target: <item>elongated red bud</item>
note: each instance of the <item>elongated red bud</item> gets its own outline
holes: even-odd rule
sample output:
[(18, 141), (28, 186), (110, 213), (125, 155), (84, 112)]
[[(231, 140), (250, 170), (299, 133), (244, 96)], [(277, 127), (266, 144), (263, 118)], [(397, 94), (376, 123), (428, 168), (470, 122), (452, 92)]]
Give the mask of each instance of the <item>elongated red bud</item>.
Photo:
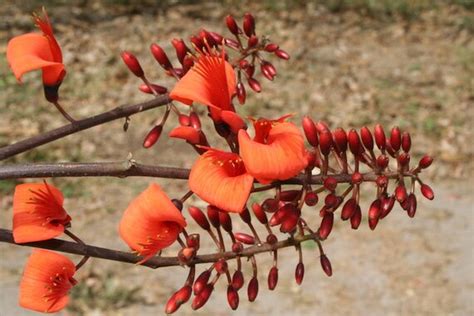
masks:
[(201, 39), (205, 40), (205, 42), (207, 42), (209, 46), (213, 47), (217, 47), (216, 46), (221, 43), (216, 42), (214, 38), (208, 31), (203, 29), (199, 33), (199, 37), (200, 35)]
[(326, 131), (325, 131), (319, 134), (319, 146), (322, 154), (326, 156), (330, 154), (330, 151), (332, 147), (333, 143), (332, 139), (332, 135), (330, 132)]
[(228, 303), (232, 310), (236, 310), (238, 308), (239, 302), (239, 297), (238, 293), (236, 289), (234, 289), (232, 285), (228, 285), (227, 290), (227, 297)]
[(262, 64), (265, 68), (271, 75), (273, 77), (277, 75), (277, 71), (273, 64), (267, 61), (262, 61)]
[(265, 225), (268, 222), (267, 217), (261, 206), (257, 203), (253, 203), (252, 205), (252, 209), (259, 222)]
[(362, 217), (361, 207), (358, 205), (357, 204), (356, 209), (350, 220), (352, 229), (357, 230), (360, 225)]
[(172, 296), (171, 296), (167, 303), (165, 307), (165, 313), (167, 314), (171, 314), (178, 310), (181, 305), (176, 302), (174, 295)]
[(200, 308), (205, 305), (213, 291), (214, 287), (212, 284), (207, 284), (200, 293), (195, 296), (194, 298), (191, 306), (193, 310), (196, 310)]
[(386, 217), (391, 211), (392, 210), (395, 203), (395, 196), (393, 195), (389, 196), (391, 197), (387, 197), (382, 199), (382, 205), (381, 203), (382, 210), (380, 218), (382, 219)]
[(181, 305), (181, 304), (186, 303), (189, 299), (192, 293), (192, 289), (190, 285), (185, 285), (174, 294), (175, 299), (177, 303)]
[(295, 272), (295, 279), (297, 284), (300, 285), (301, 285), (302, 281), (303, 281), (304, 275), (305, 270), (303, 262), (299, 262), (296, 267)]
[(401, 132), (398, 126), (392, 128), (390, 138), (390, 144), (393, 150), (396, 152), (400, 149), (401, 143)]
[(285, 51), (281, 49), (278, 49), (274, 51), (274, 54), (279, 58), (284, 60), (288, 60), (290, 59), (290, 55)]
[(255, 67), (252, 63), (251, 65), (247, 65), (249, 66), (245, 68), (245, 72), (246, 72), (248, 77), (253, 77), (253, 76), (255, 72)]
[(218, 274), (225, 274), (228, 270), (228, 265), (225, 259), (219, 259), (215, 264), (215, 269)]
[(351, 198), (347, 200), (342, 209), (341, 214), (341, 219), (343, 220), (347, 220), (352, 217), (355, 212), (357, 207), (357, 203), (355, 198)]
[(219, 215), (220, 209), (212, 205), (208, 205), (207, 210), (207, 215), (212, 226), (213, 226), (216, 228), (220, 226), (220, 224)]
[(278, 282), (278, 268), (275, 266), (273, 266), (270, 270), (268, 276), (268, 287), (270, 290), (274, 290)]
[(294, 204), (288, 203), (286, 204), (285, 204), (276, 211), (270, 219), (268, 223), (271, 225), (269, 226), (275, 226), (281, 224), (288, 216), (293, 215), (299, 217), (301, 213), (300, 209), (297, 208)]
[(368, 214), (370, 220), (371, 219), (377, 219), (380, 217), (381, 213), (381, 203), (380, 199), (376, 199), (371, 203)]
[(389, 180), (387, 176), (383, 175), (379, 175), (376, 179), (376, 185), (380, 188), (386, 188), (388, 184)]
[(194, 128), (198, 130), (201, 129), (201, 122), (199, 117), (197, 113), (193, 111), (194, 112), (191, 112), (189, 116), (190, 120), (190, 125)]
[(267, 243), (271, 244), (272, 245), (277, 243), (278, 242), (278, 238), (273, 234), (269, 234), (266, 239)]
[(361, 144), (359, 136), (356, 130), (352, 129), (351, 129), (348, 134), (348, 138), (349, 146), (350, 150), (354, 156), (359, 156), (359, 155), (361, 152)]
[(362, 174), (358, 172), (354, 172), (351, 177), (351, 183), (354, 184), (358, 184), (362, 183), (363, 179), (363, 175)]
[(331, 213), (326, 213), (323, 218), (319, 229), (319, 237), (322, 239), (326, 239), (329, 235), (332, 229), (334, 220), (334, 213), (330, 212)]
[(377, 145), (380, 150), (384, 150), (386, 146), (386, 138), (385, 133), (383, 129), (382, 125), (378, 124), (376, 126), (375, 124), (374, 133), (375, 141)]
[(320, 263), (323, 270), (326, 274), (328, 277), (332, 276), (332, 268), (331, 263), (327, 256), (324, 254), (323, 253), (320, 257)]
[(207, 35), (211, 36), (216, 44), (221, 45), (224, 39), (224, 38), (221, 34), (214, 32), (211, 31), (207, 33), (209, 34)]
[(191, 234), (186, 237), (186, 244), (187, 246), (192, 248), (199, 249), (200, 245), (200, 235), (195, 233), (196, 234)]
[(304, 116), (302, 123), (303, 130), (307, 140), (313, 147), (317, 147), (319, 143), (317, 130), (313, 120), (308, 116)]
[(271, 198), (269, 198), (265, 200), (264, 201), (262, 204), (262, 209), (266, 212), (273, 213), (278, 210), (279, 206), (279, 201), (275, 199)]
[(131, 53), (127, 51), (123, 51), (121, 54), (122, 59), (131, 72), (136, 76), (140, 78), (144, 77), (144, 72), (136, 56)]
[(238, 100), (241, 105), (242, 105), (245, 103), (246, 99), (246, 92), (245, 87), (243, 83), (239, 81), (237, 84), (237, 90), (236, 88), (237, 96)]
[(409, 164), (410, 160), (410, 155), (408, 153), (404, 152), (397, 157), (397, 159), (398, 163), (402, 166), (407, 166)]
[(210, 229), (210, 225), (205, 215), (199, 208), (192, 206), (191, 205), (188, 209), (188, 211), (191, 216), (201, 228), (205, 230), (209, 230)]
[(239, 214), (241, 218), (244, 222), (248, 224), (249, 223), (251, 222), (251, 218), (250, 213), (247, 207), (244, 207), (244, 208)]
[(162, 125), (157, 125), (153, 127), (146, 136), (143, 143), (143, 147), (145, 148), (149, 148), (155, 144), (158, 140), (161, 134), (163, 128)]
[(408, 132), (404, 132), (402, 133), (401, 144), (402, 148), (404, 152), (408, 153), (410, 151), (411, 147), (411, 137), (409, 133)]
[(225, 19), (227, 27), (231, 33), (235, 35), (239, 34), (239, 28), (236, 21), (233, 17), (232, 15), (227, 15)]
[(223, 228), (225, 231), (230, 232), (232, 231), (232, 222), (230, 217), (228, 213), (224, 211), (219, 211), (219, 220), (220, 224)]
[(233, 275), (231, 284), (234, 289), (238, 291), (239, 289), (243, 287), (244, 283), (244, 279), (243, 274), (241, 270), (236, 270)]
[(433, 200), (434, 198), (434, 193), (430, 186), (426, 185), (427, 184), (422, 184), (420, 188), (421, 192), (425, 198), (430, 199), (428, 200)]
[(254, 276), (250, 281), (248, 285), (247, 292), (248, 296), (248, 300), (251, 302), (255, 301), (256, 298), (258, 294), (259, 286), (257, 278)]
[(425, 155), (420, 159), (419, 164), (418, 163), (419, 168), (424, 169), (428, 168), (432, 163), (433, 162), (433, 158), (427, 155)]
[(347, 141), (348, 143), (347, 135), (343, 128), (338, 128), (333, 132), (333, 136), (336, 149), (337, 147), (338, 152), (345, 152), (347, 149)]
[(299, 218), (299, 216), (295, 214), (290, 214), (290, 215), (284, 218), (281, 223), (280, 230), (283, 233), (289, 233), (293, 232), (296, 228)]
[(368, 127), (365, 126), (361, 128), (360, 134), (362, 141), (363, 144), (366, 149), (370, 151), (373, 150), (374, 146), (374, 141), (371, 133)]
[(178, 126), (171, 130), (168, 136), (173, 138), (177, 138), (185, 140), (191, 144), (199, 144), (201, 140), (201, 136), (199, 132), (199, 131), (192, 127), (188, 126)]
[(329, 132), (330, 132), (330, 130), (327, 124), (323, 121), (318, 121), (315, 125), (318, 132), (318, 133)]
[(166, 70), (168, 70), (172, 68), (171, 62), (169, 60), (167, 55), (162, 48), (158, 45), (154, 43), (150, 45), (150, 48), (151, 52), (157, 62)]
[(264, 50), (271, 53), (276, 51), (279, 47), (277, 44), (273, 43), (269, 43), (265, 46)]
[(255, 21), (253, 15), (249, 13), (245, 13), (243, 23), (243, 29), (245, 34), (249, 37), (255, 34)]
[(211, 271), (209, 270), (205, 270), (198, 276), (194, 283), (193, 287), (193, 291), (195, 295), (198, 295), (204, 289), (208, 282), (211, 275)]
[(253, 90), (258, 93), (262, 92), (261, 91), (261, 85), (258, 80), (255, 79), (251, 77), (248, 78), (248, 83), (252, 90)]
[(264, 67), (266, 66), (262, 64), (260, 70), (261, 68), (261, 71), (265, 78), (271, 81), (273, 81), (274, 77), (274, 76), (268, 69), (268, 67)]
[(417, 207), (417, 201), (416, 196), (412, 193), (410, 193), (407, 199), (409, 204), (408, 206), (407, 213), (409, 217), (413, 218), (415, 215)]
[(379, 221), (379, 220), (378, 216), (377, 218), (369, 218), (368, 220), (369, 228), (372, 230), (374, 230), (376, 227)]
[[(149, 94), (153, 94), (153, 92), (154, 91), (159, 94), (163, 94), (167, 93), (167, 88), (156, 84), (152, 84), (148, 85), (146, 84), (142, 84), (139, 86), (139, 90), (145, 93)], [(151, 90), (153, 89), (153, 91)]]
[(236, 253), (241, 253), (243, 251), (243, 247), (244, 248), (242, 243), (237, 241), (232, 244), (232, 251)]
[(385, 148), (388, 154), (391, 156), (395, 158), (396, 156), (396, 152), (392, 147), (389, 139), (387, 139), (386, 144), (386, 148)]
[(234, 235), (235, 239), (245, 244), (251, 245), (255, 244), (255, 238), (252, 236), (245, 233), (236, 232), (238, 233), (234, 233)]
[(316, 192), (312, 191), (309, 192), (308, 191), (305, 197), (305, 204), (309, 206), (315, 206), (318, 202), (318, 196)]
[(171, 42), (174, 47), (176, 51), (176, 55), (180, 63), (183, 64), (185, 58), (189, 50), (185, 43), (183, 39), (173, 39), (172, 42)]
[(326, 189), (330, 191), (334, 191), (336, 188), (338, 183), (336, 178), (329, 176), (324, 180), (323, 184)]
[(285, 190), (280, 192), (280, 201), (287, 201), (289, 202), (294, 201), (301, 196), (301, 190)]
[(189, 126), (190, 124), (190, 119), (188, 115), (183, 114), (179, 114), (178, 119), (179, 122), (181, 126)]
[(239, 50), (240, 46), (240, 44), (235, 40), (227, 38), (225, 38), (224, 41), (224, 43), (226, 46), (236, 50)]
[(385, 155), (381, 154), (383, 155), (378, 156), (376, 160), (376, 162), (377, 166), (381, 169), (384, 169), (388, 166), (389, 162), (389, 158)]
[(335, 194), (331, 193), (325, 197), (325, 198), (324, 202), (327, 209), (328, 210), (334, 207), (338, 202), (338, 198)]
[(259, 38), (256, 36), (255, 35), (251, 35), (248, 40), (248, 46), (249, 48), (253, 47), (257, 45), (259, 41)]
[(396, 200), (400, 203), (404, 202), (407, 196), (407, 194), (405, 186), (401, 184), (400, 184), (396, 187), (395, 192), (395, 196)]

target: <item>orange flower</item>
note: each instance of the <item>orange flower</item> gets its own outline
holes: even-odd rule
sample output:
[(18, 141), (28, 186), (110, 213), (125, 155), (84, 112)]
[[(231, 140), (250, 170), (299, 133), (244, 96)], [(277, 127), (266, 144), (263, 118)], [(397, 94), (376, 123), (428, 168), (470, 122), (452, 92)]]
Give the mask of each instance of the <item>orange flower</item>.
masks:
[(253, 185), (253, 177), (248, 174), (245, 166), (242, 160), (237, 154), (220, 151), (209, 147), (208, 151), (198, 158), (192, 167), (189, 179), (189, 188), (202, 199), (207, 202), (229, 212), (241, 212), (245, 205)]
[(74, 264), (71, 260), (64, 256), (50, 251), (42, 250), (34, 250), (32, 254), (29, 258), (24, 269), (23, 276), (20, 284), (19, 301), (20, 306), (39, 312), (52, 313), (56, 312), (64, 308), (68, 304), (69, 300), (68, 292), (77, 282), (73, 279), (76, 269)]
[(71, 218), (66, 212), (63, 207), (63, 196), (59, 189), (45, 182), (43, 183), (27, 183), (16, 186), (13, 203), (13, 236), (16, 243), (24, 243), (45, 240), (53, 238), (63, 233), (65, 228), (70, 223)]
[(54, 36), (51, 24), (48, 15), (43, 7), (43, 12), (44, 18), (34, 14), (34, 20), (37, 26), (42, 32), (42, 34), (36, 33), (30, 33), (14, 37), (9, 42), (7, 48), (7, 59), (14, 74), (17, 80), (21, 82), (21, 78), (24, 73), (35, 70), (42, 69), (43, 83), (45, 87), (57, 91), (60, 84), (66, 73), (64, 65), (62, 62), (62, 54), (61, 49)]
[(226, 110), (235, 111), (231, 103), (231, 99), (236, 90), (236, 83), (234, 70), (230, 64), (225, 60), (223, 56), (215, 56), (202, 54), (197, 60), (194, 65), (183, 78), (182, 77), (170, 93), (170, 98), (181, 102), (190, 105), (194, 102), (209, 106), (215, 110)]
[(175, 242), (179, 234), (186, 225), (185, 219), (180, 212), (157, 184), (152, 183), (149, 187), (131, 202), (124, 213), (119, 226), (119, 232), (122, 239), (135, 251), (140, 255), (146, 257), (138, 263), (143, 263), (152, 257), (159, 251), (169, 246)]
[(304, 140), (302, 135), (298, 129), (294, 124), (287, 122), (283, 122), (286, 116), (276, 120), (259, 119), (254, 122), (255, 136), (252, 141), (245, 130), (239, 130), (238, 138), (240, 149), (240, 155), (244, 162), (248, 172), (262, 183), (268, 183), (274, 180), (284, 180), (296, 175), (307, 166), (307, 160), (305, 156)]

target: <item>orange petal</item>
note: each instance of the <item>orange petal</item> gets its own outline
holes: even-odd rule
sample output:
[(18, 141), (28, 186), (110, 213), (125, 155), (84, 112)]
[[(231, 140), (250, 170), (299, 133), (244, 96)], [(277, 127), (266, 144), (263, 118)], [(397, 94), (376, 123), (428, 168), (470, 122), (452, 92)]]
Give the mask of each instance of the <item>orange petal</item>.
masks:
[(249, 173), (263, 183), (267, 183), (276, 180), (284, 180), (296, 175), (307, 166), (307, 161), (305, 157), (304, 141), (303, 137), (296, 126), (291, 123), (274, 123), (267, 135), (263, 144), (259, 138), (259, 141), (251, 140), (246, 131), (243, 130), (239, 131), (238, 137), (240, 149), (240, 154)]
[(134, 250), (146, 258), (140, 262), (144, 262), (153, 256), (160, 250), (169, 246), (176, 241), (178, 235), (186, 225), (185, 219), (180, 212), (157, 184), (152, 183), (149, 187), (133, 200), (126, 209), (121, 220), (119, 227), (119, 233), (123, 240)]
[(176, 85), (170, 93), (171, 98), (189, 105), (194, 102), (224, 110), (232, 110), (231, 102), (231, 98), (235, 91), (236, 87), (235, 74), (231, 65), (221, 57), (217, 56), (202, 55), (188, 72)]
[(179, 126), (170, 131), (169, 136), (170, 137), (183, 139), (187, 141), (192, 144), (198, 144), (200, 141), (200, 132), (194, 128), (189, 126)]
[(220, 116), (223, 121), (229, 125), (233, 133), (237, 134), (240, 129), (244, 129), (246, 128), (246, 124), (244, 120), (236, 113), (232, 111), (221, 111)]
[(38, 28), (42, 31), (44, 36), (47, 37), (50, 44), (53, 61), (57, 62), (62, 63), (62, 54), (61, 49), (54, 36), (52, 26), (50, 22), (49, 17), (44, 7), (43, 6), (42, 14), (43, 12), (43, 17), (36, 14), (33, 15), (34, 21)]
[(22, 307), (40, 312), (54, 313), (62, 309), (67, 305), (69, 300), (68, 293), (73, 286), (72, 279), (75, 273), (75, 265), (71, 260), (64, 256), (50, 251), (42, 250), (34, 250), (27, 262), (25, 266), (22, 279), (20, 284), (19, 303)]
[(222, 209), (231, 212), (241, 212), (246, 203), (253, 185), (253, 177), (248, 174), (242, 161), (237, 154), (222, 152), (214, 149), (210, 149), (205, 153), (199, 157), (192, 167), (189, 179), (189, 186), (192, 191), (205, 201)]

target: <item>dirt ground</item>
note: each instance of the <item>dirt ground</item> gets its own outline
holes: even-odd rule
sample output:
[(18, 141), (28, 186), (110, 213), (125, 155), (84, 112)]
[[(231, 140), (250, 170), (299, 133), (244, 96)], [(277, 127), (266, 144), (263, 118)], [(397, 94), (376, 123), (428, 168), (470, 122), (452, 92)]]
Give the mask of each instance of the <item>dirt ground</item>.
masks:
[[(377, 16), (355, 9), (334, 12), (331, 8), (313, 3), (274, 7), (267, 2), (238, 4), (234, 2), (160, 6), (144, 6), (83, 0), (72, 7), (57, 1), (47, 1), (46, 5), (63, 49), (68, 74), (61, 89), (63, 104), (74, 117), (84, 117), (110, 109), (117, 105), (146, 100), (137, 90), (139, 83), (122, 65), (118, 52), (125, 49), (135, 52), (152, 80), (171, 87), (174, 82), (162, 75), (148, 52), (149, 43), (157, 42), (171, 52), (170, 40), (175, 37), (186, 37), (204, 28), (224, 32), (223, 17), (229, 13), (241, 16), (245, 10), (255, 12), (258, 33), (267, 34), (292, 56), (288, 63), (273, 60), (279, 72), (275, 82), (262, 81), (264, 88), (261, 94), (252, 94), (242, 111), (247, 115), (271, 117), (290, 112), (296, 112), (296, 123), (305, 113), (334, 127), (356, 128), (378, 122), (410, 131), (413, 137), (413, 160), (428, 152), (435, 157), (435, 164), (424, 176), (435, 191), (435, 201), (420, 200), (417, 216), (412, 220), (398, 208), (372, 233), (365, 222), (358, 232), (339, 221), (324, 247), (333, 264), (334, 275), (329, 279), (321, 271), (315, 245), (305, 244), (304, 253), (307, 272), (302, 286), (296, 286), (293, 277), (296, 260), (294, 249), (282, 250), (280, 260), (280, 280), (275, 292), (267, 289), (265, 276), (271, 264), (271, 257), (263, 254), (258, 257), (261, 289), (256, 303), (247, 303), (242, 290), (240, 308), (233, 314), (280, 315), (474, 315), (474, 264), (472, 248), (474, 242), (473, 195), (473, 176), (474, 70), (474, 14), (469, 7), (444, 3), (432, 8), (424, 8), (412, 18), (398, 14)], [(78, 275), (81, 284), (73, 290), (73, 303), (60, 315), (151, 315), (163, 313), (165, 301), (184, 282), (185, 274), (180, 267), (155, 270), (93, 259)], [(128, 133), (122, 131), (122, 120), (71, 136), (9, 160), (15, 162), (93, 161), (124, 160), (131, 151), (136, 161), (189, 168), (196, 157), (185, 144), (163, 137), (151, 151), (141, 148), (143, 136), (162, 111), (158, 109), (132, 118)], [(43, 99), (38, 73), (25, 76), (23, 86), (17, 85), (6, 64), (5, 53), (8, 38), (32, 30), (29, 13), (41, 5), (34, 1), (14, 2), (0, 2), (0, 146), (60, 126), (65, 123)], [(74, 231), (90, 244), (127, 250), (117, 235), (117, 223), (128, 202), (151, 181), (143, 178), (123, 179), (93, 178), (89, 179), (54, 179), (53, 183), (66, 192), (66, 206), (73, 218)], [(17, 285), (29, 249), (0, 244), (0, 316), (34, 314), (17, 307)], [(204, 308), (194, 313), (188, 305), (181, 308), (178, 315), (230, 315), (222, 283)], [(10, 228), (11, 198), (15, 181), (0, 181), (0, 227)], [(186, 182), (157, 179), (170, 196), (178, 197), (186, 192)]]

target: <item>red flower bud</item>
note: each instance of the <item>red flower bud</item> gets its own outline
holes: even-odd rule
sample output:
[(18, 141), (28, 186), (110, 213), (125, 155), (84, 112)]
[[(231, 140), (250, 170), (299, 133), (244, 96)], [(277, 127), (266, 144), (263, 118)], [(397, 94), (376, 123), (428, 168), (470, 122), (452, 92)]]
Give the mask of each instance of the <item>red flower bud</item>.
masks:
[(240, 44), (235, 40), (227, 38), (224, 39), (224, 44), (229, 47), (236, 50), (239, 50)]
[(324, 201), (326, 208), (326, 210), (333, 208), (338, 202), (338, 198), (335, 194), (331, 193), (325, 197), (325, 201)]
[(343, 128), (338, 128), (333, 132), (333, 136), (336, 149), (337, 147), (338, 152), (345, 152), (347, 149), (347, 141), (348, 143), (347, 135)]
[[(142, 84), (139, 86), (139, 90), (145, 93), (149, 94), (153, 94), (152, 88), (156, 93), (160, 94), (163, 94), (167, 93), (167, 88), (159, 85), (154, 84), (150, 84), (150, 86), (146, 84)], [(150, 87), (151, 85), (151, 89)]]
[(283, 219), (281, 223), (280, 230), (283, 233), (290, 233), (294, 231), (298, 222), (299, 218), (299, 215), (293, 213)]
[(227, 272), (228, 270), (228, 265), (225, 259), (219, 259), (215, 264), (215, 269), (218, 274), (223, 274)]
[(261, 91), (261, 86), (259, 82), (255, 79), (251, 77), (248, 78), (248, 83), (252, 90), (256, 91), (254, 92), (260, 93)]
[(205, 270), (198, 276), (194, 283), (193, 287), (193, 291), (195, 295), (197, 295), (202, 292), (203, 288), (204, 289), (208, 282), (211, 275), (211, 271), (209, 270)]
[(245, 207), (239, 214), (241, 218), (245, 223), (249, 223), (251, 222), (251, 218), (250, 213), (247, 207)]
[(235, 35), (239, 34), (239, 28), (235, 20), (232, 16), (233, 15), (227, 15), (225, 20), (226, 22), (226, 24), (230, 32)]
[(202, 51), (203, 50), (206, 48), (204, 41), (201, 37), (195, 36), (194, 35), (190, 37), (190, 40), (192, 43), (196, 48), (197, 49)]
[(281, 49), (276, 49), (274, 53), (277, 57), (281, 59), (288, 60), (290, 59), (290, 55), (285, 51)]
[(334, 213), (330, 212), (332, 213), (326, 213), (323, 218), (319, 229), (319, 237), (322, 239), (326, 239), (329, 235), (332, 229), (334, 220)]
[(410, 151), (411, 147), (411, 137), (409, 133), (407, 132), (403, 132), (401, 142), (402, 149), (407, 153)]
[(383, 150), (386, 146), (386, 137), (383, 128), (380, 124), (376, 124), (378, 125), (375, 125), (374, 132), (375, 141), (379, 149)]
[(381, 175), (376, 178), (376, 183), (378, 187), (382, 188), (386, 188), (388, 184), (389, 180), (388, 180), (387, 176), (383, 175)]
[(238, 308), (239, 302), (239, 296), (237, 291), (231, 286), (233, 285), (228, 285), (227, 290), (227, 297), (228, 303), (232, 310), (236, 310)]
[(212, 226), (213, 226), (216, 228), (220, 226), (219, 215), (220, 209), (212, 205), (208, 205), (207, 210), (207, 215)]
[(241, 270), (236, 270), (233, 275), (231, 285), (232, 283), (232, 287), (236, 290), (239, 290), (244, 285), (244, 281), (243, 272), (242, 274)]
[(277, 211), (279, 207), (279, 201), (275, 199), (271, 198), (269, 198), (265, 200), (264, 201), (262, 204), (262, 209), (266, 212), (273, 213)]
[(230, 232), (232, 231), (232, 222), (230, 217), (228, 213), (224, 211), (219, 211), (219, 215), (218, 213), (220, 225), (222, 226), (225, 231)]
[(381, 154), (383, 155), (378, 156), (376, 160), (376, 162), (377, 166), (381, 169), (384, 169), (388, 166), (389, 162), (389, 158), (385, 155)]
[(255, 21), (253, 15), (249, 13), (245, 13), (243, 23), (243, 29), (245, 34), (249, 37), (255, 34)]
[(269, 69), (265, 64), (261, 64), (261, 68), (260, 66), (261, 71), (265, 78), (266, 78), (271, 81), (273, 80), (275, 75), (273, 74), (272, 73)]
[(189, 116), (190, 121), (190, 125), (194, 128), (198, 130), (201, 129), (201, 123), (199, 117), (196, 112), (191, 112)]
[(395, 201), (395, 196), (393, 195), (389, 197), (382, 198), (382, 205), (381, 203), (382, 210), (380, 218), (382, 219), (386, 217), (391, 211), (393, 208)]
[(329, 260), (325, 254), (322, 254), (320, 257), (320, 263), (323, 270), (326, 274), (328, 277), (332, 276), (332, 268), (330, 260)]
[(143, 143), (143, 147), (145, 148), (149, 148), (155, 144), (158, 140), (161, 134), (162, 130), (162, 125), (157, 125), (153, 127), (146, 136)]
[(329, 132), (330, 132), (330, 130), (327, 124), (323, 121), (318, 121), (315, 125), (318, 132), (318, 133)]
[(253, 35), (251, 35), (248, 40), (248, 47), (250, 48), (256, 46), (258, 44), (259, 38), (257, 36)]
[(328, 131), (323, 131), (323, 132), (319, 134), (319, 146), (322, 154), (326, 156), (330, 154), (330, 151), (332, 147), (333, 143), (332, 138), (332, 134)]
[(234, 242), (232, 245), (232, 251), (236, 253), (241, 253), (243, 250), (243, 244), (239, 242)]
[(393, 150), (396, 152), (400, 149), (401, 143), (401, 134), (400, 130), (397, 126), (393, 128), (392, 127), (390, 138), (390, 144)]
[(212, 32), (208, 32), (208, 34), (213, 40), (217, 45), (221, 45), (224, 39), (224, 38), (221, 34), (214, 32), (210, 31)]
[(286, 201), (290, 202), (295, 200), (301, 196), (301, 190), (286, 190), (280, 192), (280, 201)]
[(302, 282), (304, 277), (304, 271), (305, 271), (303, 262), (299, 262), (296, 267), (295, 272), (295, 279), (297, 284), (300, 285), (301, 285)]
[(276, 51), (279, 47), (277, 44), (273, 43), (269, 43), (265, 46), (264, 50), (271, 53)]
[(250, 281), (248, 285), (247, 292), (248, 296), (248, 300), (251, 302), (253, 302), (256, 298), (258, 294), (258, 291), (259, 287), (257, 278), (254, 276)]
[(426, 185), (427, 184), (422, 184), (420, 188), (421, 192), (425, 198), (430, 199), (428, 200), (433, 200), (434, 198), (434, 193), (430, 186)]
[(350, 220), (352, 229), (358, 229), (359, 226), (361, 222), (362, 216), (362, 214), (361, 209), (359, 205), (358, 206), (357, 204), (356, 209)]
[(200, 235), (195, 233), (196, 234), (191, 234), (187, 236), (186, 241), (187, 246), (190, 247), (197, 249), (199, 249), (200, 245)]
[(212, 284), (207, 284), (200, 293), (195, 296), (194, 298), (191, 306), (193, 310), (196, 310), (202, 307), (208, 300), (214, 288)]
[(354, 156), (359, 156), (359, 155), (361, 152), (361, 144), (359, 136), (356, 131), (357, 130), (351, 129), (348, 134), (348, 137), (349, 147), (351, 151)]
[(268, 287), (270, 290), (274, 290), (278, 282), (278, 268), (275, 266), (273, 266), (270, 270), (268, 276)]
[(183, 63), (183, 69), (182, 67), (183, 75), (189, 71), (194, 64), (194, 59), (190, 56), (185, 56)]
[(396, 152), (392, 147), (389, 139), (387, 139), (386, 144), (386, 150), (389, 155), (395, 158), (396, 156)]
[(395, 196), (396, 200), (400, 203), (403, 203), (405, 200), (407, 196), (407, 194), (405, 186), (401, 184), (400, 184), (396, 187), (395, 192)]
[(178, 119), (179, 122), (181, 126), (189, 126), (190, 124), (190, 119), (188, 115), (183, 114), (179, 114)]
[(266, 239), (267, 243), (271, 244), (272, 245), (277, 243), (278, 241), (277, 237), (273, 234), (269, 234)]
[(184, 286), (174, 294), (175, 298), (176, 301), (180, 304), (186, 303), (189, 299), (192, 293), (192, 289), (190, 285), (186, 285)]
[(236, 93), (237, 91), (237, 97), (240, 104), (242, 105), (245, 103), (246, 97), (246, 92), (245, 87), (243, 83), (239, 81), (237, 84)]
[(418, 163), (419, 168), (424, 169), (428, 168), (432, 163), (433, 162), (433, 158), (427, 155), (425, 155), (420, 159), (419, 164)]
[(318, 138), (317, 130), (313, 120), (308, 116), (304, 116), (302, 123), (303, 130), (307, 140), (313, 147), (317, 147), (319, 143)]
[(369, 217), (369, 219), (377, 219), (380, 217), (381, 213), (381, 204), (380, 199), (377, 199), (373, 201), (369, 209), (368, 215)]
[(410, 160), (410, 155), (408, 153), (404, 152), (397, 157), (397, 159), (398, 163), (402, 166), (407, 166), (409, 164)]
[(316, 192), (312, 191), (309, 192), (308, 191), (305, 197), (305, 204), (309, 206), (315, 206), (318, 202), (318, 196)]
[(158, 45), (154, 43), (150, 45), (150, 48), (151, 52), (157, 62), (166, 70), (168, 70), (172, 68), (172, 66), (166, 54), (162, 48)]
[(358, 172), (354, 172), (351, 177), (351, 183), (354, 184), (358, 184), (362, 183), (363, 179), (363, 178), (362, 174)]
[(188, 209), (188, 211), (191, 216), (201, 228), (205, 230), (209, 230), (210, 229), (210, 225), (205, 215), (199, 208), (192, 206), (191, 205)]
[(330, 176), (325, 179), (324, 180), (323, 184), (326, 189), (330, 191), (334, 191), (336, 188), (338, 184), (336, 178)]
[(127, 51), (123, 51), (121, 54), (122, 59), (131, 72), (136, 76), (140, 78), (144, 77), (144, 72), (137, 58), (131, 53)]
[(415, 215), (417, 207), (417, 203), (416, 196), (412, 193), (410, 193), (407, 199), (408, 201), (408, 206), (407, 213), (409, 217), (413, 218)]
[(374, 146), (374, 141), (371, 133), (368, 127), (364, 126), (363, 128), (362, 126), (360, 133), (363, 145), (364, 145), (366, 149), (370, 151), (373, 150)]
[(171, 314), (178, 310), (181, 305), (176, 302), (174, 295), (172, 295), (168, 301), (165, 307), (165, 313), (167, 314)]
[(175, 48), (177, 57), (180, 63), (183, 64), (184, 60), (184, 59), (189, 51), (189, 50), (185, 43), (182, 39), (173, 39), (172, 42), (171, 42), (174, 47)]
[(253, 236), (243, 233), (238, 232), (233, 234), (236, 239), (237, 240), (245, 244), (251, 245), (255, 244), (255, 239)]
[(379, 221), (379, 220), (378, 216), (377, 218), (370, 218), (368, 219), (369, 227), (372, 230), (374, 230), (376, 227)]
[(245, 71), (248, 77), (253, 77), (253, 76), (255, 72), (255, 66), (252, 64), (245, 68)]
[(341, 219), (343, 220), (347, 220), (352, 217), (355, 212), (357, 207), (357, 203), (356, 199), (352, 198), (351, 198), (347, 200), (342, 209), (341, 214)]
[(252, 209), (259, 222), (263, 224), (267, 224), (268, 220), (266, 215), (262, 208), (258, 203), (254, 203), (252, 206)]

